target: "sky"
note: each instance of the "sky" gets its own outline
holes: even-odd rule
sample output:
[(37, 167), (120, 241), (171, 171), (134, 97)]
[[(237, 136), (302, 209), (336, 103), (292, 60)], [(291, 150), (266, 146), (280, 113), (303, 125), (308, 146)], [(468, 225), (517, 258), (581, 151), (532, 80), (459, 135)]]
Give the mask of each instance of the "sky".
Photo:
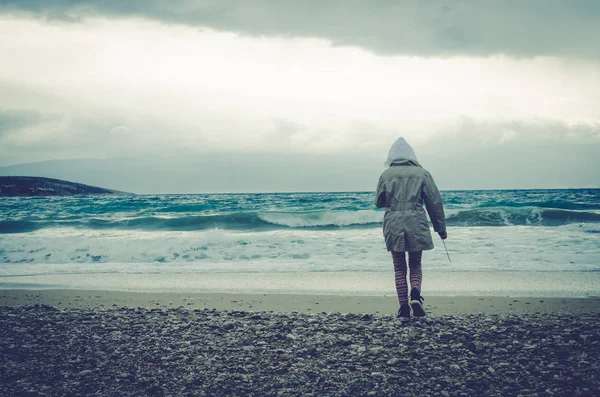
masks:
[[(207, 1), (121, 0), (0, 0), (0, 173), (29, 172), (142, 193), (245, 191), (373, 190), (391, 144), (401, 135), (412, 145), (422, 165), (430, 171), (441, 189), (484, 189), (600, 187), (600, 2), (594, 0), (458, 1), (321, 0), (317, 1), (217, 0)], [(23, 168), (14, 165), (36, 163)]]

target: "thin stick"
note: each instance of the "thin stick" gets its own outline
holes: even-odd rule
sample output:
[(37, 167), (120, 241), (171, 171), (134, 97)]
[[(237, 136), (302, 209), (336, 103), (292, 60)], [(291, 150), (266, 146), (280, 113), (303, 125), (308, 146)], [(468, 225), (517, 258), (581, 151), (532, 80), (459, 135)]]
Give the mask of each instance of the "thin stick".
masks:
[(442, 238), (442, 241), (444, 245), (449, 261), (450, 262), (451, 262), (448, 252), (446, 245), (444, 240)]

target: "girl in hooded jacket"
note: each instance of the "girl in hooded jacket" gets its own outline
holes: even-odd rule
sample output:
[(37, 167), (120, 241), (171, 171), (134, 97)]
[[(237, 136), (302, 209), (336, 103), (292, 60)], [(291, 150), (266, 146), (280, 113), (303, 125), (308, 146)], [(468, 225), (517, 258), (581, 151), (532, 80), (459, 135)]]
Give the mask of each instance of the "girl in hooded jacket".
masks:
[[(434, 246), (423, 204), (424, 203), (434, 229), (442, 239), (447, 239), (445, 216), (440, 193), (430, 173), (419, 164), (412, 148), (403, 138), (398, 138), (391, 147), (385, 164), (388, 168), (384, 171), (379, 179), (376, 195), (376, 207), (385, 209), (383, 232), (387, 250), (391, 252), (394, 268), (396, 289), (400, 306), (398, 317), (405, 320), (410, 319), (412, 307), (413, 316), (425, 316), (421, 291), (422, 275), (421, 262), (423, 250), (432, 250)], [(408, 293), (406, 251), (408, 254), (408, 266), (410, 270), (410, 302)]]

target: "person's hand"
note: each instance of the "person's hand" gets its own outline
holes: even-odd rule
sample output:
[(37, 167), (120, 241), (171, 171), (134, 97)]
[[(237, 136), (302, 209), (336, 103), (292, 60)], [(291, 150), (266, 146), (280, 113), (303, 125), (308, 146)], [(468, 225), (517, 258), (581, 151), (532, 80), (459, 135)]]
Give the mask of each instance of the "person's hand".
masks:
[(446, 231), (445, 231), (438, 232), (439, 235), (442, 240), (445, 240), (447, 237), (447, 233)]

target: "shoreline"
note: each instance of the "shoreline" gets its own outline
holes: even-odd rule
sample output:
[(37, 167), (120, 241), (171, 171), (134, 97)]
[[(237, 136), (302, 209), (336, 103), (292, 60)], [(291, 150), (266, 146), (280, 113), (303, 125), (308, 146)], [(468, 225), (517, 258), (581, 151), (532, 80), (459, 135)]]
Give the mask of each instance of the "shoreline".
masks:
[[(162, 293), (227, 293), (252, 294), (370, 296), (375, 297), (396, 295), (393, 271), (383, 272), (322, 272), (238, 273), (132, 273), (59, 274), (12, 276), (0, 276), (0, 289), (71, 290), (87, 290)], [(600, 297), (600, 272), (549, 272), (526, 271), (521, 272), (475, 271), (428, 271), (424, 273), (422, 292), (425, 297), (435, 297), (467, 296), (478, 297), (579, 298)]]
[[(213, 309), (224, 311), (299, 313), (342, 313), (388, 315), (395, 315), (398, 309), (398, 302), (395, 295), (370, 296), (347, 295), (299, 294), (278, 294), (226, 293), (210, 292), (206, 293), (139, 292), (72, 289), (2, 289), (0, 293), (0, 305), (9, 307), (43, 305), (60, 308), (113, 310), (123, 308), (176, 309)], [(581, 298), (470, 296), (426, 296), (424, 306), (428, 314), (432, 316), (474, 314), (540, 314), (563, 313), (575, 314), (584, 313), (600, 313), (600, 297)]]

